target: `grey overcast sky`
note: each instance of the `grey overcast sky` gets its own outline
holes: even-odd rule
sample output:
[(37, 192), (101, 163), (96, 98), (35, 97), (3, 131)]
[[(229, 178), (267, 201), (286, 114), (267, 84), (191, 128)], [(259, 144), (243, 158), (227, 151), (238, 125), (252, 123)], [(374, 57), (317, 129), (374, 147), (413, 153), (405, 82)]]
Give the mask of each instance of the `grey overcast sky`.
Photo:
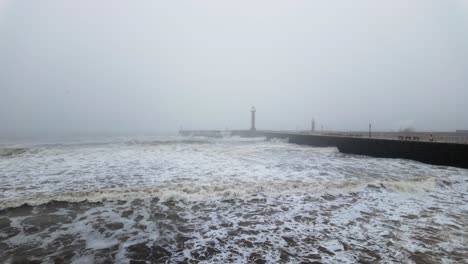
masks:
[(381, 1), (370, 0), (278, 1), (239, 0), (233, 1), (152, 1), (83, 0), (76, 1), (50, 0), (0, 0), (0, 132), (2, 136), (159, 133), (163, 131), (177, 131), (180, 126), (189, 129), (241, 129), (249, 127), (250, 106), (257, 106), (257, 129), (308, 129), (313, 116), (318, 126), (334, 130), (366, 130), (370, 121), (375, 130), (394, 130), (410, 126), (418, 130), (448, 131), (468, 128), (468, 0), (403, 0)]

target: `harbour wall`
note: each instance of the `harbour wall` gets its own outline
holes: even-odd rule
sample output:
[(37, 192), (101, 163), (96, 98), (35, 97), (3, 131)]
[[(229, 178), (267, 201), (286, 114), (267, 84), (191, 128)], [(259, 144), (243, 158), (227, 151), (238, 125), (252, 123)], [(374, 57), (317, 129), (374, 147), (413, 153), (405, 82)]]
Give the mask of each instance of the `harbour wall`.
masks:
[(319, 147), (337, 147), (340, 152), (345, 153), (385, 158), (395, 158), (408, 159), (435, 165), (450, 166), (468, 168), (468, 144), (460, 144), (439, 142), (417, 141), (400, 140), (373, 138), (367, 138), (323, 135), (275, 131), (259, 131), (237, 130), (230, 133), (242, 137), (260, 137), (289, 139), (289, 143)]

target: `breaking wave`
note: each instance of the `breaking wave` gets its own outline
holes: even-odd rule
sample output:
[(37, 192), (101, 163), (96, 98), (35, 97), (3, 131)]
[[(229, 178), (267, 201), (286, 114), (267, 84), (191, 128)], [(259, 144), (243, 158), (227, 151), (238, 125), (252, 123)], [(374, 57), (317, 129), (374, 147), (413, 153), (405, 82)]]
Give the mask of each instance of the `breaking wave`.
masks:
[(32, 154), (36, 154), (42, 151), (59, 151), (56, 153), (63, 153), (60, 151), (66, 150), (70, 150), (86, 148), (90, 149), (100, 147), (102, 148), (123, 145), (126, 146), (159, 146), (182, 145), (187, 145), (210, 144), (214, 142), (199, 137), (195, 139), (179, 139), (157, 140), (146, 139), (138, 140), (130, 140), (119, 142), (82, 142), (60, 143), (39, 144), (26, 147), (10, 147), (0, 148), (0, 157), (10, 157), (19, 155), (28, 152)]
[(18, 155), (24, 153), (29, 149), (26, 148), (0, 148), (0, 157), (8, 157)]
[(195, 139), (191, 139), (187, 140), (146, 140), (148, 141), (142, 140), (135, 140), (127, 141), (126, 144), (128, 145), (132, 145), (153, 146), (166, 145), (187, 144), (208, 144), (213, 143), (207, 140)]
[(418, 179), (405, 181), (401, 180), (381, 181), (350, 181), (344, 180), (326, 183), (286, 182), (240, 183), (236, 184), (196, 185), (170, 184), (162, 186), (119, 188), (73, 192), (54, 194), (40, 194), (24, 199), (6, 200), (0, 201), (0, 210), (17, 207), (27, 204), (33, 206), (45, 204), (51, 201), (70, 202), (79, 202), (86, 201), (91, 202), (114, 201), (118, 200), (127, 201), (138, 199), (158, 198), (162, 201), (173, 201), (177, 200), (190, 201), (197, 201), (240, 198), (259, 194), (271, 196), (282, 195), (307, 194), (318, 194), (329, 193), (336, 194), (353, 192), (368, 189), (396, 192), (413, 193), (423, 192), (432, 189), (435, 185), (435, 180), (431, 178)]

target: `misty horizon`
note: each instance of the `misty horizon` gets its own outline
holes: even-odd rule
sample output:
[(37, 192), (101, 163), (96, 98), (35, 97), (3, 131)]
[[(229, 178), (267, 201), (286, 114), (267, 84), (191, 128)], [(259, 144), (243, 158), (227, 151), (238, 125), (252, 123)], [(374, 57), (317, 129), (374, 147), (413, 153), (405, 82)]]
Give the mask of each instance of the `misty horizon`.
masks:
[(316, 128), (335, 131), (367, 131), (370, 122), (374, 131), (396, 131), (407, 127), (418, 131), (452, 131), (468, 128), (468, 103), (468, 4), (463, 0), (439, 1), (395, 1), (384, 3), (367, 0), (348, 2), (237, 1), (232, 3), (212, 1), (167, 3), (156, 1), (144, 1), (137, 4), (120, 1), (82, 1), (76, 2), (48, 1), (0, 1), (0, 138), (63, 136), (136, 135), (174, 133), (181, 129), (248, 129), (250, 125), (250, 107), (255, 106), (257, 110), (257, 130), (309, 130), (312, 117), (316, 123)]
[(0, 262), (9, 263), (325, 263), (463, 263), (468, 255), (468, 117), (468, 0), (320, 1), (252, 0), (225, 1), (91, 0), (70, 1), (50, 0), (0, 0), (0, 235)]

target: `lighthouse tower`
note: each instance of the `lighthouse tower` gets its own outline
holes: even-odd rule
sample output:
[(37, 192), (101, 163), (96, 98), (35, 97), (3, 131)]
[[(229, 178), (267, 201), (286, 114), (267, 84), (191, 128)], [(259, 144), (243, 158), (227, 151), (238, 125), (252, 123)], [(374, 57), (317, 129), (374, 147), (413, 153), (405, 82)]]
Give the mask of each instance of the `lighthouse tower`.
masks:
[(251, 110), (251, 126), (250, 130), (252, 131), (256, 131), (255, 122), (255, 115), (256, 111), (255, 107), (252, 107)]

